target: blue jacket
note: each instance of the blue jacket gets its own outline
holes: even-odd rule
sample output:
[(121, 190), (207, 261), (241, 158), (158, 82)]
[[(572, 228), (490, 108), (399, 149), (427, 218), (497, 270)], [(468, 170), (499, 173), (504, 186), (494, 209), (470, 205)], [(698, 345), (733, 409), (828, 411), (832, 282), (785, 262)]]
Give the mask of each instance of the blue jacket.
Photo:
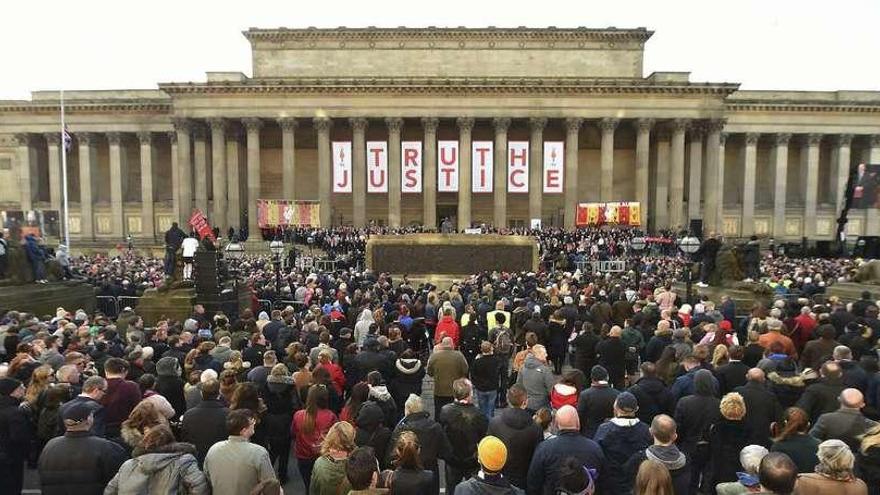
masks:
[[(701, 370), (703, 368), (697, 367), (677, 378), (673, 384), (670, 391), (675, 401), (694, 393), (694, 377), (697, 371)], [(712, 379), (716, 396), (720, 387), (717, 380), (712, 374)]]
[(594, 437), (595, 441), (601, 446), (609, 467), (604, 484), (613, 494), (627, 494), (632, 492), (634, 478), (621, 469), (632, 456), (652, 444), (653, 440), (647, 424), (635, 418), (614, 418), (600, 425)]
[[(566, 457), (573, 456), (577, 458), (588, 468), (596, 469), (598, 473), (598, 483), (600, 487), (605, 486), (604, 479), (606, 472), (606, 459), (599, 445), (594, 441), (583, 436), (577, 431), (567, 431), (562, 431), (555, 437), (544, 441), (539, 444), (532, 459), (528, 472), (527, 491), (529, 495), (553, 495), (557, 486), (560, 465)], [(606, 490), (601, 490), (597, 493), (614, 493)]]

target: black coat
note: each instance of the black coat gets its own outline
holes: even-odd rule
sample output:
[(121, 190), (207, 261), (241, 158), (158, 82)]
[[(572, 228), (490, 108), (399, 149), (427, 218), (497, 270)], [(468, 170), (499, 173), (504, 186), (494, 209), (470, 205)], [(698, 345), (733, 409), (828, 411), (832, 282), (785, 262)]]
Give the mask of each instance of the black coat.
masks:
[(709, 437), (710, 451), (711, 476), (709, 486), (713, 486), (723, 482), (737, 481), (737, 471), (741, 471), (740, 453), (743, 448), (750, 444), (749, 439), (752, 435), (745, 422), (722, 419), (712, 427)]
[(528, 470), (534, 451), (543, 438), (542, 430), (533, 420), (530, 414), (525, 409), (504, 408), (501, 413), (490, 420), (487, 433), (501, 439), (507, 448), (508, 456), (502, 474), (514, 485), (524, 489), (526, 485)]
[(0, 465), (5, 464), (1, 461), (5, 459), (14, 466), (20, 465), (23, 460), (27, 458), (29, 444), (35, 437), (31, 422), (25, 410), (20, 407), (20, 401), (9, 396), (0, 395)]
[(432, 471), (426, 470), (407, 469), (399, 468), (392, 472), (391, 485), (389, 495), (404, 495), (428, 493), (432, 489), (434, 476)]
[(869, 495), (880, 495), (880, 446), (874, 446), (865, 453), (858, 451), (855, 466), (855, 474), (867, 484)]
[(448, 464), (463, 470), (474, 470), (479, 468), (477, 457), (477, 445), (486, 434), (488, 426), (488, 420), (483, 412), (472, 403), (465, 404), (457, 402), (453, 402), (442, 407), (438, 421), (443, 428), (452, 446), (452, 455), (446, 460)]
[(751, 433), (750, 444), (762, 445), (768, 448), (772, 445), (770, 426), (773, 422), (781, 421), (783, 410), (777, 398), (764, 384), (756, 382), (750, 382), (734, 390), (743, 397), (746, 407), (746, 414), (744, 421)]
[(155, 391), (159, 394), (166, 398), (174, 409), (175, 413), (175, 418), (180, 418), (186, 411), (186, 402), (184, 394), (184, 383), (181, 377), (175, 376), (161, 375), (156, 378)]
[(822, 414), (835, 411), (839, 408), (838, 398), (841, 392), (846, 388), (840, 379), (834, 380), (823, 378), (807, 387), (796, 406), (804, 410), (810, 418), (811, 422), (815, 423)]
[(50, 495), (56, 494), (101, 495), (105, 487), (128, 457), (124, 449), (117, 443), (92, 435), (88, 432), (68, 432), (63, 436), (52, 439), (45, 446), (39, 459), (39, 475), (42, 493)]
[(643, 377), (627, 390), (636, 397), (639, 407), (636, 415), (641, 420), (649, 424), (657, 414), (662, 414), (670, 415), (674, 412), (675, 402), (673, 396), (662, 380), (655, 377)]
[(195, 445), (197, 452), (197, 460), (201, 466), (208, 451), (212, 445), (228, 438), (226, 426), (226, 419), (229, 411), (219, 399), (207, 400), (203, 399), (198, 405), (185, 413), (182, 422), (182, 440)]
[[(424, 468), (433, 472), (434, 476), (431, 489), (428, 493), (435, 495), (439, 494), (439, 472), (438, 459), (442, 458), (447, 459), (451, 456), (452, 447), (441, 425), (430, 418), (429, 412), (417, 412), (404, 417), (396, 426), (389, 441), (389, 445), (396, 445), (397, 440), (403, 431), (413, 431), (419, 439), (420, 449), (420, 459)], [(394, 460), (394, 449), (389, 449), (386, 458), (386, 465), (393, 465)]]
[(732, 361), (717, 368), (714, 372), (719, 384), (720, 397), (747, 383), (746, 374), (750, 367), (741, 361)]
[[(421, 361), (417, 359), (398, 359), (395, 364), (394, 372), (388, 385), (389, 390), (396, 404), (402, 408), (410, 394), (421, 396), (423, 379), (426, 373)], [(392, 428), (393, 425), (386, 425)]]
[(475, 389), (481, 391), (486, 392), (498, 389), (501, 362), (496, 354), (483, 355), (481, 354), (475, 359), (470, 367), (470, 375)]
[(598, 336), (591, 332), (582, 332), (570, 343), (574, 348), (575, 367), (585, 373), (588, 377), (591, 369), (596, 363), (596, 348), (599, 341)]
[(581, 429), (581, 433), (589, 438), (593, 437), (599, 425), (607, 419), (613, 417), (613, 406), (619, 392), (610, 386), (593, 386), (581, 392), (579, 396), (577, 408)]
[(692, 455), (696, 450), (698, 442), (706, 439), (709, 429), (720, 417), (720, 400), (712, 395), (694, 394), (683, 398), (677, 402), (674, 418), (678, 428), (678, 446), (687, 455)]
[(663, 335), (656, 335), (651, 337), (645, 348), (645, 361), (649, 361), (655, 363), (658, 361), (661, 356), (663, 351), (668, 345), (672, 344), (672, 338), (670, 334), (669, 336)]
[(609, 337), (600, 341), (596, 348), (599, 364), (606, 368), (608, 372), (610, 382), (616, 387), (622, 387), (624, 382), (625, 374), (625, 367), (626, 347), (619, 337)]

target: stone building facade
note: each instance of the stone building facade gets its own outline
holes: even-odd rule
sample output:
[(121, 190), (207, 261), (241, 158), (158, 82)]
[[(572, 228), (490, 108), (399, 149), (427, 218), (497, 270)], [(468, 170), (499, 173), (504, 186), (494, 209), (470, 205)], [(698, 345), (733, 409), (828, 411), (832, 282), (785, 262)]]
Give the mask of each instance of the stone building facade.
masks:
[[(641, 201), (642, 222), (652, 228), (687, 227), (692, 219), (701, 219), (705, 229), (734, 237), (756, 234), (784, 239), (832, 239), (849, 170), (860, 161), (880, 163), (880, 92), (739, 91), (737, 83), (692, 83), (687, 72), (658, 72), (643, 76), (644, 45), (653, 33), (645, 29), (467, 28), (251, 29), (243, 33), (252, 46), (253, 74), (208, 72), (205, 82), (160, 83), (157, 90), (83, 91), (64, 92), (67, 123), (74, 140), (67, 159), (71, 235), (81, 242), (114, 242), (127, 235), (154, 240), (176, 219), (185, 223), (193, 208), (200, 208), (221, 231), (247, 224), (251, 232), (257, 231), (256, 199), (319, 200), (322, 225), (379, 223), (393, 226), (420, 223), (436, 226), (440, 217), (453, 217), (461, 229), (476, 221), (497, 225), (528, 225), (529, 219), (541, 217), (545, 225), (573, 226), (578, 201)], [(0, 210), (61, 209), (62, 189), (58, 91), (36, 91), (28, 101), (0, 101)], [(530, 141), (530, 190), (526, 195), (506, 192), (504, 151), (508, 140)], [(400, 141), (422, 141), (424, 148), (424, 188), (420, 194), (400, 193)], [(471, 192), (471, 141), (495, 142), (495, 190), (489, 194)], [(544, 195), (541, 190), (542, 141), (565, 142), (564, 192)], [(388, 141), (389, 192), (366, 193), (365, 141)], [(459, 191), (437, 192), (437, 140), (458, 140), (460, 152)], [(332, 193), (330, 143), (341, 140), (353, 142), (353, 193)], [(847, 229), (849, 235), (880, 234), (880, 216), (874, 211), (852, 213)]]

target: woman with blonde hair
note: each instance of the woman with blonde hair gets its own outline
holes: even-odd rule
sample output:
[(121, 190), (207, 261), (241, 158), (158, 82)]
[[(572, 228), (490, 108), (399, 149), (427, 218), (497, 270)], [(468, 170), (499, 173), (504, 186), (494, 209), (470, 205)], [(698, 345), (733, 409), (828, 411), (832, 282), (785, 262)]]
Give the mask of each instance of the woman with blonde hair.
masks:
[(321, 455), (314, 464), (309, 491), (309, 495), (335, 495), (341, 493), (347, 493), (350, 488), (346, 475), (345, 468), (348, 457), (356, 447), (355, 440), (355, 430), (351, 423), (343, 421), (334, 424), (327, 433), (321, 445)]
[(24, 400), (31, 409), (38, 414), (38, 403), (44, 391), (48, 389), (51, 384), (54, 380), (53, 369), (50, 365), (44, 364), (36, 368), (33, 372), (25, 393)]
[(847, 444), (837, 439), (823, 441), (819, 446), (817, 454), (819, 461), (814, 473), (805, 473), (798, 476), (796, 490), (799, 495), (868, 495), (868, 487), (864, 481), (856, 477), (853, 471), (855, 458)]
[(710, 471), (709, 486), (714, 486), (720, 483), (738, 481), (737, 470), (740, 465), (740, 453), (749, 443), (747, 439), (751, 438), (750, 430), (744, 420), (746, 413), (746, 407), (743, 397), (738, 393), (732, 392), (725, 395), (720, 402), (721, 419), (710, 428), (709, 438), (710, 458)]
[(856, 466), (856, 474), (868, 485), (870, 495), (880, 495), (880, 425), (877, 425), (867, 431), (863, 436), (859, 452), (857, 453)]
[(729, 354), (727, 346), (723, 344), (718, 344), (715, 348), (713, 352), (712, 361), (712, 366), (716, 369), (721, 366), (729, 362)]
[(220, 373), (218, 379), (220, 383), (220, 391), (221, 397), (225, 400), (228, 405), (231, 402), (233, 394), (239, 382), (238, 382), (236, 373), (232, 370), (227, 369)]
[(647, 459), (640, 464), (636, 477), (634, 487), (634, 495), (675, 495), (673, 488), (671, 476), (668, 469), (664, 465), (657, 461)]

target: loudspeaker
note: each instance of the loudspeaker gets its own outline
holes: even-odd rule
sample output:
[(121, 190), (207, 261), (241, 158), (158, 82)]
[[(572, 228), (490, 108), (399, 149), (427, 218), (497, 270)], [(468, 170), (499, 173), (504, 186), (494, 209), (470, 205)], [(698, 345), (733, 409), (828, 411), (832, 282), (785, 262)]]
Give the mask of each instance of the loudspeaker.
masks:
[(815, 249), (816, 253), (816, 256), (823, 258), (829, 258), (834, 256), (833, 241), (816, 241), (816, 245)]
[(703, 219), (690, 219), (690, 231), (691, 235), (695, 236), (701, 239), (703, 238)]
[(880, 237), (874, 236), (860, 236), (857, 241), (855, 254), (858, 256), (871, 259), (875, 259), (880, 258)]

